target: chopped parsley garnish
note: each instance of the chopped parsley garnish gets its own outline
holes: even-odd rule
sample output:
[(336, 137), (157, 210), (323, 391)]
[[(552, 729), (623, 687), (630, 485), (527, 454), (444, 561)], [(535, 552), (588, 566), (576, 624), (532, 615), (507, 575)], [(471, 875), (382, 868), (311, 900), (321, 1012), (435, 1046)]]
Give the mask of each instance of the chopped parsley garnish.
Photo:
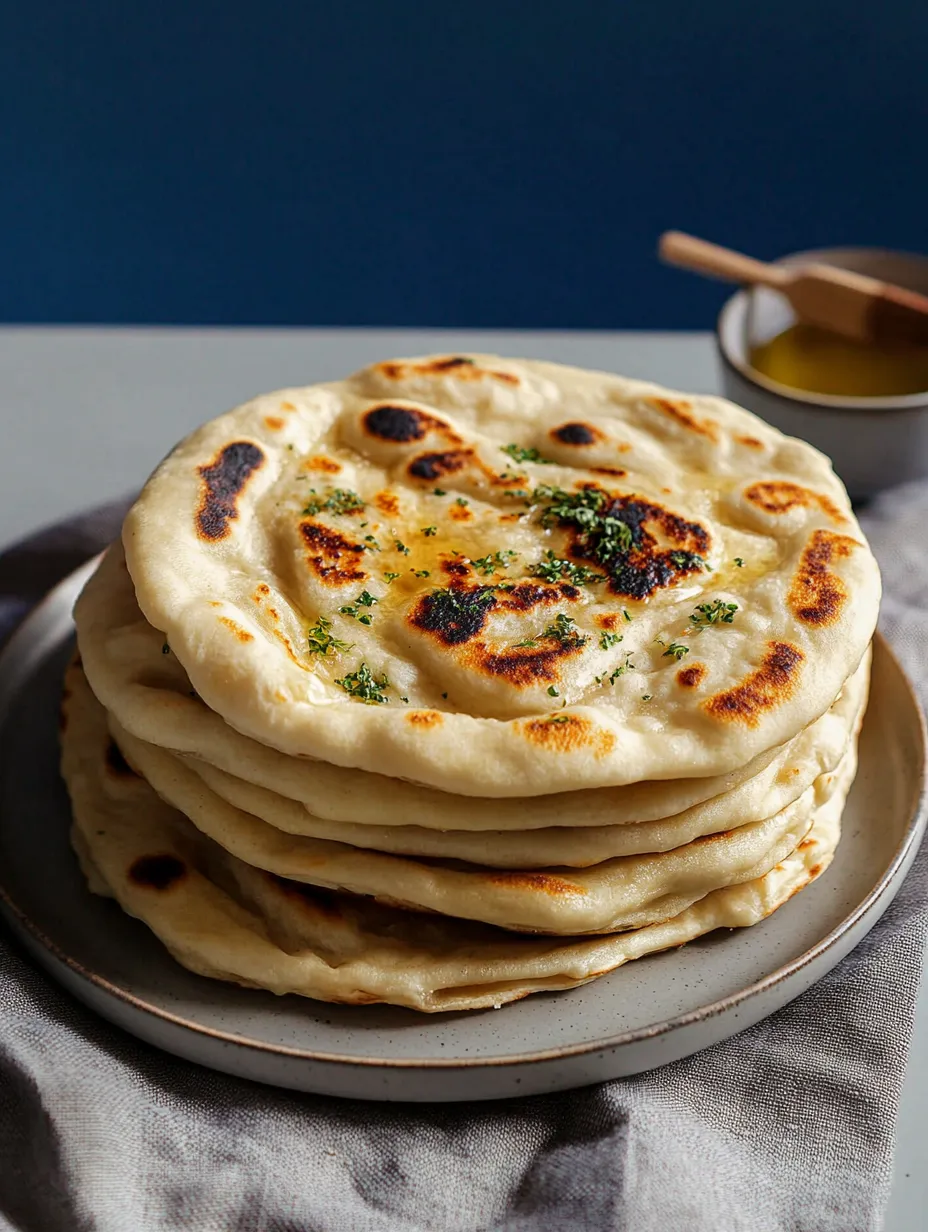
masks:
[(357, 512), (365, 508), (365, 503), (359, 495), (351, 490), (336, 488), (324, 498), (319, 497), (314, 489), (310, 489), (310, 495), (313, 499), (309, 501), (304, 509), (302, 514), (311, 516), (323, 511), (339, 515)]
[(698, 605), (690, 616), (690, 622), (700, 630), (712, 624), (732, 624), (738, 607), (737, 603), (726, 603), (719, 598), (713, 601)]
[(395, 549), (404, 555), (408, 555), (410, 553), (410, 549), (397, 539), (394, 542)]
[(430, 576), (430, 571), (425, 569), (419, 570), (411, 569), (410, 572), (414, 573), (415, 576), (419, 578), (425, 578)]
[(633, 618), (629, 613), (627, 609), (623, 608), (623, 617), (626, 622), (632, 622)]
[(547, 503), (541, 515), (541, 524), (546, 527), (556, 524), (562, 526), (573, 526), (582, 534), (585, 546), (600, 564), (606, 565), (630, 551), (634, 544), (634, 531), (628, 523), (608, 512), (610, 500), (606, 493), (598, 489), (586, 489), (572, 493), (560, 488), (543, 485), (535, 488), (532, 494), (533, 503)]
[(643, 694), (642, 696), (642, 700), (646, 702), (652, 700), (652, 695), (650, 694)]
[(623, 636), (612, 632), (603, 632), (600, 637), (599, 645), (602, 650), (607, 650), (616, 645), (623, 640)]
[(387, 583), (391, 583), (400, 577), (402, 575), (399, 573), (393, 572), (385, 572), (384, 577)]
[(607, 676), (603, 675), (596, 676), (595, 680), (597, 684), (602, 684), (604, 681), (612, 687), (617, 679), (631, 670), (635, 670), (635, 666), (631, 661), (631, 652), (626, 652), (624, 661), (614, 669), (612, 673)]
[(316, 653), (325, 656), (331, 651), (336, 652), (345, 651), (351, 649), (351, 644), (344, 642), (331, 634), (332, 622), (321, 615), (315, 624), (307, 632), (308, 649), (312, 653)]
[(695, 553), (686, 551), (674, 551), (669, 554), (669, 561), (678, 569), (702, 568), (708, 571), (712, 571), (711, 567), (705, 559), (705, 558)]
[(542, 456), (537, 449), (522, 447), (515, 443), (511, 443), (500, 447), (502, 452), (508, 455), (515, 461), (520, 463), (529, 462), (543, 464), (555, 464), (553, 461)]
[(735, 557), (734, 560), (735, 565), (740, 568), (743, 567), (745, 563), (743, 558), (739, 557)]
[(437, 526), (433, 525), (420, 528), (422, 534), (427, 537), (431, 537), (437, 535)]
[(510, 550), (504, 550), (492, 553), (480, 558), (470, 560), (470, 564), (483, 576), (491, 576), (496, 570), (508, 567), (510, 561), (518, 556), (517, 552)]
[(361, 623), (369, 626), (372, 622), (372, 615), (368, 613), (360, 613), (360, 607), (370, 608), (380, 601), (364, 589), (353, 604), (346, 605), (339, 608), (339, 612), (350, 616), (356, 619)]
[(560, 716), (553, 716), (545, 720), (549, 723), (557, 723), (561, 724), (569, 722), (570, 720), (569, 716), (562, 715)]
[(409, 702), (409, 698), (405, 696), (404, 696), (400, 698), (401, 702), (408, 704)]
[(588, 638), (582, 635), (575, 627), (575, 620), (564, 613), (557, 613), (553, 624), (548, 626), (539, 636), (543, 639), (550, 639), (559, 641), (563, 645), (578, 648), (586, 644)]
[(168, 643), (164, 642), (162, 646), (161, 653), (164, 655), (170, 654), (170, 647)]
[(386, 690), (391, 687), (386, 674), (382, 675), (379, 680), (375, 677), (366, 663), (362, 662), (358, 670), (334, 681), (352, 697), (367, 704), (381, 704), (386, 703), (388, 699), (384, 696)]
[(678, 661), (691, 651), (688, 646), (674, 642), (672, 642), (663, 653), (662, 657), (671, 657)]
[(551, 684), (547, 690), (548, 695), (552, 697), (559, 697), (559, 692), (555, 686)]
[(469, 504), (468, 500), (462, 497), (456, 497), (456, 504), (461, 507), (467, 507)]
[(446, 491), (436, 487), (433, 491), (433, 494), (440, 497), (446, 495)]
[(533, 567), (532, 575), (552, 583), (564, 579), (578, 585), (606, 580), (606, 575), (586, 566), (576, 564), (568, 560), (559, 558), (549, 549), (544, 553), (544, 558)]
[(515, 644), (514, 648), (535, 648), (537, 645), (537, 640), (529, 638)]
[(376, 539), (373, 535), (369, 534), (364, 537), (365, 541), (365, 546), (364, 550), (373, 551), (380, 551), (381, 547)]

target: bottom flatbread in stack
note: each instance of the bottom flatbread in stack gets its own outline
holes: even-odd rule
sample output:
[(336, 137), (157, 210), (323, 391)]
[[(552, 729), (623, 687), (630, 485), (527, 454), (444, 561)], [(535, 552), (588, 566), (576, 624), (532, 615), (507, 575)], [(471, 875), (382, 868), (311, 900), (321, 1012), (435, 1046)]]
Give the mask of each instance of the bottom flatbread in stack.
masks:
[(538, 991), (568, 988), (600, 976), (636, 958), (685, 943), (714, 929), (751, 926), (770, 914), (828, 867), (839, 836), (841, 811), (856, 768), (854, 736), (836, 769), (815, 779), (805, 836), (761, 874), (705, 894), (671, 917), (624, 932), (586, 937), (527, 936), (469, 920), (409, 911), (365, 896), (332, 892), (253, 867), (204, 834), (131, 769), (109, 733), (106, 714), (90, 690), (80, 665), (69, 667), (63, 707), (62, 766), (74, 808), (73, 840), (92, 889), (113, 896), (126, 912), (144, 921), (183, 965), (198, 973), (272, 991), (354, 1004), (385, 1002), (428, 1012), (496, 1007)]

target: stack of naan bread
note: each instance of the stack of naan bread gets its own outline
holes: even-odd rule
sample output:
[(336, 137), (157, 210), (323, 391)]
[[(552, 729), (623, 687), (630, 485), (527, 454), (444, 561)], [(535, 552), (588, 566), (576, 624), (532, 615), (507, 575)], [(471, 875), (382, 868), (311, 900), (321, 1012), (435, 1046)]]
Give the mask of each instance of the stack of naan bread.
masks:
[(642, 382), (545, 363), (464, 354), (380, 363), (343, 381), (262, 396), (193, 432), (156, 470), (76, 606), (79, 651), (65, 685), (63, 771), (74, 803), (74, 844), (91, 885), (147, 924), (185, 967), (242, 984), (334, 1001), (395, 1003), (427, 1011), (497, 1006), (535, 991), (567, 988), (711, 930), (756, 924), (826, 869), (838, 841), (842, 808), (854, 774), (880, 590), (878, 568), (826, 458), (717, 397), (684, 397)]

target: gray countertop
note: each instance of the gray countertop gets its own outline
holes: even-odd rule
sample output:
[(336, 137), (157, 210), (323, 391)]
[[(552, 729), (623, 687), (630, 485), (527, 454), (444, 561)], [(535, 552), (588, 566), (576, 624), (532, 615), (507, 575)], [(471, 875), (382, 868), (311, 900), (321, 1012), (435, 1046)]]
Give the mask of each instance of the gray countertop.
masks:
[[(583, 366), (615, 370), (693, 392), (717, 390), (718, 380), (711, 334), (378, 330), (269, 330), (0, 328), (0, 420), (4, 427), (0, 467), (0, 543), (6, 543), (41, 525), (136, 488), (175, 441), (199, 423), (260, 392), (337, 377), (375, 359), (433, 351), (478, 350), (554, 359)], [(928, 988), (923, 988), (898, 1127), (895, 1180), (885, 1232), (916, 1232), (924, 1227), (928, 1205), (928, 1137), (924, 1135), (922, 1108), (928, 1100)]]

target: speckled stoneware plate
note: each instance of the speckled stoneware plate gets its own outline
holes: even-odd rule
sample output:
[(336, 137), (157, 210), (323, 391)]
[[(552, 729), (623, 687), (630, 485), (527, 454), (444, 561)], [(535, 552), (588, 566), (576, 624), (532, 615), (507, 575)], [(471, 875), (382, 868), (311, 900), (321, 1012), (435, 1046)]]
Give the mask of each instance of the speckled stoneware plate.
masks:
[(206, 1066), (286, 1087), (335, 1095), (388, 1100), (437, 1101), (496, 1098), (563, 1089), (641, 1071), (697, 1051), (742, 1030), (796, 997), (837, 963), (873, 927), (896, 893), (918, 847), (925, 824), (924, 790), (925, 734), (921, 710), (897, 661), (881, 639), (876, 642), (871, 700), (862, 735), (860, 771), (848, 804), (840, 848), (828, 872), (769, 919), (749, 930), (716, 933), (674, 951), (636, 961), (602, 979), (572, 991), (537, 995), (501, 1010), (427, 1016), (391, 1007), (342, 1007), (244, 989), (195, 976), (177, 965), (144, 926), (86, 890), (68, 842), (69, 804), (56, 767), (59, 681), (72, 643), (71, 606), (89, 569), (82, 569), (55, 589), (13, 637), (0, 658), (0, 900), (4, 914), (29, 951), (68, 990), (108, 1019), (150, 1043)]

